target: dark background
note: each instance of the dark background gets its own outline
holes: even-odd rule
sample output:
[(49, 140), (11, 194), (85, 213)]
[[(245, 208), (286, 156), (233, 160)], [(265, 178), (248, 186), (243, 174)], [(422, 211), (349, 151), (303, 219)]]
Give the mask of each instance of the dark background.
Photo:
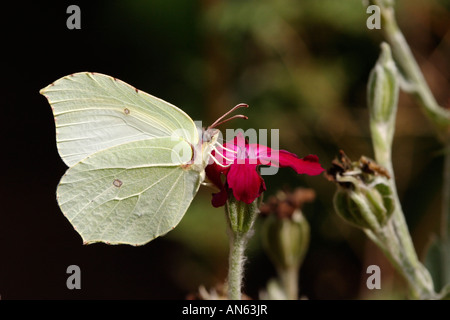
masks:
[[(366, 8), (359, 0), (283, 1), (156, 0), (148, 1), (9, 2), (2, 4), (1, 35), (1, 113), (0, 242), (0, 294), (2, 299), (183, 299), (202, 285), (211, 288), (224, 281), (227, 270), (227, 242), (223, 210), (210, 206), (211, 189), (202, 189), (178, 227), (167, 235), (141, 247), (94, 245), (83, 246), (80, 237), (59, 210), (55, 197), (56, 185), (67, 168), (57, 154), (51, 109), (39, 90), (63, 76), (80, 71), (100, 72), (113, 76), (182, 108), (195, 120), (210, 123), (237, 103), (246, 102), (251, 106), (246, 112), (250, 120), (227, 124), (233, 128), (280, 129), (280, 147), (301, 155), (317, 154), (326, 169), (341, 148), (353, 159), (372, 154), (365, 97), (368, 75), (378, 56), (382, 32), (366, 28)], [(367, 241), (362, 232), (347, 225), (334, 213), (331, 200), (336, 187), (322, 177), (297, 176), (289, 169), (281, 169), (277, 175), (266, 178), (267, 196), (284, 187), (307, 187), (316, 189), (316, 202), (305, 206), (304, 213), (312, 227), (311, 245), (301, 270), (300, 293), (311, 299), (343, 299), (404, 298), (404, 285), (377, 249)], [(442, 148), (416, 104), (406, 94), (401, 94), (394, 148), (394, 163), (400, 195), (416, 247), (420, 256), (432, 234), (438, 230), (442, 179)], [(448, 106), (450, 38), (449, 0), (409, 1), (397, 1), (399, 22), (439, 103)], [(254, 299), (276, 272), (260, 246), (258, 228), (249, 248), (244, 291)], [(365, 289), (366, 267), (377, 263), (382, 269), (382, 290), (374, 293)], [(81, 8), (81, 30), (68, 30), (66, 8), (75, 3)], [(68, 290), (66, 268), (73, 263), (81, 268), (81, 290)]]

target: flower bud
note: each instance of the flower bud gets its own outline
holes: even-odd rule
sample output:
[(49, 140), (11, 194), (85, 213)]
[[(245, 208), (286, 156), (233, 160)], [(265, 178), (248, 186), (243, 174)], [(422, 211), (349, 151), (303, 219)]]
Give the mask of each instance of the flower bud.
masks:
[(351, 224), (358, 227), (369, 229), (375, 231), (384, 226), (394, 211), (394, 204), (393, 195), (389, 185), (383, 181), (379, 182), (370, 187), (356, 187), (355, 190), (338, 187), (334, 199), (334, 207), (339, 216)]
[(395, 204), (392, 190), (388, 180), (390, 178), (387, 170), (377, 164), (372, 160), (362, 156), (359, 161), (353, 162), (341, 151), (340, 158), (333, 161), (333, 167), (329, 169), (326, 176), (330, 180), (338, 183), (338, 188), (335, 194), (333, 202), (336, 211), (340, 217), (355, 226), (376, 231), (386, 224), (394, 211)]
[(309, 245), (310, 233), (310, 227), (300, 210), (295, 210), (291, 217), (280, 218), (275, 215), (270, 215), (264, 220), (262, 228), (262, 235), (263, 247), (274, 265), (278, 268), (285, 269), (298, 269), (303, 261)]
[(310, 232), (310, 228), (308, 222), (302, 214), (301, 209), (304, 203), (311, 202), (315, 199), (315, 193), (313, 189), (302, 188), (298, 188), (291, 192), (279, 191), (276, 196), (270, 197), (267, 202), (260, 207), (261, 214), (267, 216), (263, 222), (261, 233), (263, 247), (274, 265), (282, 273), (286, 270), (291, 270), (296, 273), (300, 267), (309, 246)]
[(302, 214), (301, 209), (304, 203), (311, 202), (315, 199), (315, 192), (313, 189), (301, 188), (297, 188), (292, 192), (279, 191), (276, 195), (269, 198), (267, 202), (260, 206), (261, 214), (266, 217), (262, 224), (261, 233), (262, 244), (265, 251), (276, 268), (278, 277), (270, 281), (267, 286), (267, 290), (262, 293), (262, 297), (273, 299), (298, 299), (298, 285), (299, 271), (309, 245), (310, 237), (310, 228), (307, 221)]
[(370, 74), (368, 84), (368, 105), (372, 120), (378, 123), (394, 122), (396, 113), (398, 99), (399, 85), (397, 68), (392, 58), (390, 47), (387, 43), (382, 43), (381, 46), (382, 51), (376, 64)]

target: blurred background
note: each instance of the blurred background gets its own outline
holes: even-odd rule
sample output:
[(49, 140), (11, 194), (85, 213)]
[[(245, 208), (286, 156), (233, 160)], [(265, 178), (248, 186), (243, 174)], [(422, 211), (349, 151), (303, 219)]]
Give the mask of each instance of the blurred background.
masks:
[[(2, 62), (1, 111), (1, 150), (0, 217), (0, 294), (2, 299), (183, 299), (203, 285), (208, 289), (224, 282), (227, 272), (228, 247), (223, 208), (215, 209), (210, 204), (212, 190), (203, 186), (182, 221), (172, 232), (142, 247), (94, 245), (83, 246), (80, 237), (59, 210), (55, 196), (56, 186), (67, 168), (57, 154), (52, 111), (39, 90), (63, 76), (80, 71), (92, 71), (108, 74), (180, 107), (194, 119), (209, 124), (233, 106), (242, 102), (251, 105), (245, 112), (249, 119), (230, 122), (220, 128), (280, 129), (280, 147), (300, 155), (317, 154), (324, 169), (328, 167), (341, 148), (355, 161), (362, 155), (372, 157), (366, 102), (366, 81), (379, 53), (379, 44), (383, 39), (381, 31), (366, 29), (366, 7), (361, 0), (254, 0), (244, 1), (206, 0), (140, 1), (10, 2), (2, 4), (4, 16), (0, 22)], [(331, 201), (336, 187), (322, 176), (313, 177), (296, 175), (291, 169), (280, 169), (277, 175), (265, 177), (267, 197), (283, 188), (307, 187), (316, 190), (316, 200), (302, 209), (311, 227), (311, 243), (300, 273), (300, 294), (310, 299), (404, 299), (404, 284), (377, 248), (368, 241), (362, 232), (346, 224), (334, 212)], [(402, 92), (400, 98), (393, 157), (399, 191), (407, 220), (418, 254), (422, 255), (430, 238), (438, 229), (440, 219), (443, 151), (430, 126), (413, 100)], [(398, 21), (439, 103), (449, 107), (450, 0), (398, 0), (397, 9)], [(244, 292), (256, 300), (269, 279), (275, 276), (275, 269), (261, 248), (258, 223), (248, 250)], [(366, 269), (371, 263), (381, 267), (382, 289), (372, 292), (366, 288)], [(81, 8), (81, 30), (68, 30), (66, 7), (75, 3)], [(81, 268), (81, 290), (68, 290), (66, 268), (73, 263)]]

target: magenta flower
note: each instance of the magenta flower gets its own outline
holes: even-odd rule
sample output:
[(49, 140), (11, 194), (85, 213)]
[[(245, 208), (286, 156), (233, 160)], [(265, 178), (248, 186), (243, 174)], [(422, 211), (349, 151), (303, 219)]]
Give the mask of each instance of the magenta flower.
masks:
[[(266, 190), (265, 183), (259, 172), (258, 167), (261, 165), (268, 165), (278, 167), (290, 167), (295, 170), (298, 174), (317, 175), (323, 172), (324, 170), (319, 163), (317, 155), (309, 155), (303, 158), (299, 158), (294, 154), (284, 150), (275, 150), (265, 146), (257, 144), (249, 144), (240, 132), (232, 141), (226, 142), (222, 148), (223, 153), (218, 150), (211, 152), (215, 162), (206, 167), (206, 175), (213, 184), (221, 190), (217, 193), (213, 194), (212, 203), (214, 207), (218, 207), (222, 206), (226, 203), (228, 196), (228, 191), (231, 190), (234, 197), (238, 200), (250, 204)], [(222, 175), (225, 176), (225, 181), (222, 181)]]

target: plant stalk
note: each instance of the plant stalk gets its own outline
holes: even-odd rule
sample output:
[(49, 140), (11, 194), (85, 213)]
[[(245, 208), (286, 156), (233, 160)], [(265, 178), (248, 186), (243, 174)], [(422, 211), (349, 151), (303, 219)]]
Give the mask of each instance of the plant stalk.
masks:
[(418, 101), (424, 112), (435, 126), (438, 131), (438, 136), (446, 141), (450, 138), (450, 111), (443, 108), (438, 104), (427, 83), (416, 61), (408, 44), (395, 19), (395, 12), (391, 1), (381, 0), (372, 0), (372, 3), (380, 7), (382, 22), (382, 29), (388, 42), (392, 48), (393, 56), (406, 82), (401, 88), (412, 93)]
[(413, 298), (418, 299), (434, 299), (436, 296), (431, 276), (427, 270), (418, 259), (407, 225), (398, 195), (396, 186), (392, 160), (392, 140), (383, 138), (383, 133), (385, 129), (383, 125), (372, 120), (371, 125), (375, 158), (378, 164), (386, 168), (390, 175), (389, 182), (395, 204), (395, 209), (390, 219), (387, 224), (375, 232), (366, 229), (367, 235), (381, 248), (396, 269), (406, 280), (411, 290)]
[(278, 272), (277, 272), (283, 289), (286, 295), (286, 298), (290, 300), (297, 300), (298, 298), (298, 290), (299, 272), (299, 268), (297, 267), (293, 267), (289, 268), (279, 268)]
[[(382, 29), (392, 49), (394, 59), (400, 70), (404, 80), (401, 84), (402, 89), (413, 94), (421, 107), (424, 113), (435, 127), (437, 135), (443, 142), (445, 147), (443, 193), (442, 205), (441, 226), (439, 232), (441, 271), (441, 277), (445, 284), (450, 284), (450, 248), (449, 250), (450, 215), (450, 111), (439, 106), (428, 85), (417, 63), (407, 42), (396, 21), (394, 7), (394, 1), (390, 0), (372, 0), (372, 3), (380, 7), (382, 22)], [(407, 229), (403, 227), (404, 223), (404, 217), (400, 210), (395, 215), (394, 223), (402, 236), (400, 239), (405, 239)], [(385, 158), (380, 163), (388, 168), (393, 173), (391, 160), (387, 161), (391, 156), (389, 151), (389, 154), (380, 154), (380, 159)], [(396, 196), (396, 202), (400, 209), (400, 204)], [(395, 183), (392, 183), (392, 187), (395, 188)], [(409, 244), (405, 243), (409, 248)]]
[(249, 204), (236, 200), (230, 191), (225, 208), (228, 230), (228, 234), (230, 247), (228, 277), (228, 300), (240, 300), (242, 297), (242, 281), (244, 273), (245, 251), (248, 240), (253, 235), (253, 226), (259, 212), (259, 207), (261, 199), (257, 198), (253, 203)]
[(245, 250), (246, 245), (247, 241), (246, 236), (238, 235), (233, 234), (229, 236), (230, 250), (229, 258), (228, 281), (228, 299), (233, 300), (241, 300), (241, 296), (242, 282), (244, 272)]

